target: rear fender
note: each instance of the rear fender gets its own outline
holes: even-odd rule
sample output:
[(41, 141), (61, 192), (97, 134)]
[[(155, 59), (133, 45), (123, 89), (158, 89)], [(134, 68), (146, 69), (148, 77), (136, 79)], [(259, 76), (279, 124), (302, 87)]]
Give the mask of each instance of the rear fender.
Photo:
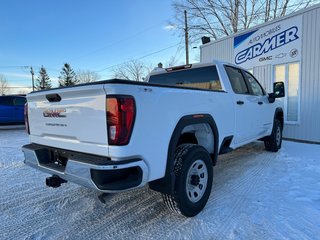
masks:
[(194, 115), (188, 115), (181, 118), (175, 128), (172, 135), (169, 143), (167, 161), (165, 175), (163, 178), (153, 181), (149, 183), (150, 188), (156, 191), (168, 194), (174, 194), (175, 177), (174, 170), (173, 172), (174, 166), (174, 161), (175, 151), (178, 145), (179, 139), (184, 128), (189, 125), (198, 124), (204, 123), (209, 124), (214, 135), (214, 151), (211, 155), (212, 160), (214, 166), (216, 163), (218, 154), (219, 144), (219, 136), (217, 126), (214, 120), (210, 115), (206, 114), (198, 114)]

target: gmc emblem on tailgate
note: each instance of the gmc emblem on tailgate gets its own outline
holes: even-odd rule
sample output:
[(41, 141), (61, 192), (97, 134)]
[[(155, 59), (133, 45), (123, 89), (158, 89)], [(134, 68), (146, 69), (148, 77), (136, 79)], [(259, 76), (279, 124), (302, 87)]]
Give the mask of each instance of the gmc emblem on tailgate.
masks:
[(58, 118), (62, 118), (66, 117), (66, 115), (62, 113), (66, 113), (66, 109), (47, 109), (43, 111), (43, 116), (45, 117)]

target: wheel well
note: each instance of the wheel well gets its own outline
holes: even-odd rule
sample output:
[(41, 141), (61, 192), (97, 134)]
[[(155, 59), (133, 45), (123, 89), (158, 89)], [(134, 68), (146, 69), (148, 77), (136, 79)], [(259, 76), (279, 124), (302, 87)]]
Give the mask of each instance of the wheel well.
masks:
[(182, 144), (188, 143), (197, 144), (204, 147), (211, 155), (214, 151), (214, 135), (210, 126), (208, 123), (200, 123), (198, 124), (193, 124), (185, 126), (182, 131), (176, 147), (177, 147)]
[(188, 115), (181, 118), (178, 122), (172, 134), (168, 147), (168, 154), (166, 166), (165, 175), (163, 178), (155, 180), (149, 183), (149, 187), (154, 190), (167, 194), (174, 194), (175, 177), (174, 168), (174, 161), (175, 151), (179, 143), (196, 143), (204, 147), (210, 154), (212, 159), (213, 165), (217, 164), (216, 163), (219, 150), (219, 134), (217, 126), (214, 120), (211, 115), (207, 114), (198, 114), (194, 115)]
[(194, 144), (198, 144), (197, 137), (196, 139), (195, 133), (187, 132), (182, 134), (181, 134), (179, 139), (178, 142), (177, 146), (178, 146), (182, 144), (189, 143)]

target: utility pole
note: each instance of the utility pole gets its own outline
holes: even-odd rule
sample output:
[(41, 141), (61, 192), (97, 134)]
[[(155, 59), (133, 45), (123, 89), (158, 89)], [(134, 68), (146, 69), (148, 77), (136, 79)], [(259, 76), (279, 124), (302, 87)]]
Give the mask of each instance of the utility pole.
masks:
[(185, 33), (185, 43), (186, 59), (186, 64), (189, 64), (189, 49), (188, 44), (189, 46), (188, 39), (188, 29), (187, 16), (187, 12), (188, 11), (184, 10), (185, 22), (185, 29), (184, 27)]
[(33, 92), (35, 90), (34, 81), (34, 71), (32, 67), (29, 68), (31, 69), (30, 72), (32, 76), (32, 86)]

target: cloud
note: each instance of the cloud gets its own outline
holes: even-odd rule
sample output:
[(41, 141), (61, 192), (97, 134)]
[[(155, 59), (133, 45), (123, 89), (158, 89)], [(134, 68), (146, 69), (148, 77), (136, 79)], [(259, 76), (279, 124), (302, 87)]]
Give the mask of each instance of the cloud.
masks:
[(9, 90), (8, 94), (24, 94), (28, 93), (32, 91), (32, 87), (30, 87), (22, 85), (12, 84), (8, 84), (8, 88)]
[(0, 74), (6, 75), (4, 76), (9, 76), (22, 78), (26, 78), (30, 79), (31, 78), (31, 74), (16, 73), (12, 72), (3, 72)]
[(51, 83), (58, 83), (59, 79), (58, 77), (53, 77), (49, 76), (51, 81), (53, 82)]
[[(2, 72), (0, 73), (7, 77), (7, 81), (8, 79), (8, 78), (12, 77), (16, 78), (20, 78), (27, 79), (31, 81), (31, 72), (30, 74), (24, 73), (8, 72)], [(50, 80), (51, 80), (53, 84), (58, 84), (59, 79), (58, 77), (50, 76), (50, 75), (49, 73)], [(37, 77), (37, 74), (35, 74), (34, 78), (36, 81)], [(13, 80), (12, 80), (13, 82), (15, 81)]]
[(175, 29), (178, 27), (175, 25), (169, 24), (163, 27), (165, 29), (163, 30), (170, 31)]

